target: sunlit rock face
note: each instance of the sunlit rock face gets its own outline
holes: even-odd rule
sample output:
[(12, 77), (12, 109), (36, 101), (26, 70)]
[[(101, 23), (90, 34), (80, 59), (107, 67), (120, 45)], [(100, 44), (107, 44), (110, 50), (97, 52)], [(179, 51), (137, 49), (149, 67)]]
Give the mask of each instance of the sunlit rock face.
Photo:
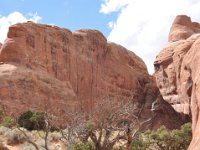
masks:
[[(113, 99), (117, 101), (125, 100), (132, 101), (135, 105), (136, 113), (141, 121), (149, 118), (153, 118), (149, 124), (148, 128), (156, 128), (163, 124), (170, 128), (178, 128), (182, 123), (180, 117), (169, 104), (165, 102), (159, 94), (159, 90), (156, 86), (154, 78), (148, 74), (146, 66), (142, 60), (132, 52), (117, 44), (107, 42), (106, 38), (98, 30), (80, 30), (72, 32), (66, 29), (53, 26), (38, 24), (28, 22), (14, 25), (9, 28), (8, 37), (3, 44), (0, 51), (0, 96), (1, 108), (7, 113), (16, 115), (27, 110), (45, 111), (60, 116), (64, 115), (66, 111), (70, 108), (85, 110), (92, 114), (94, 104), (103, 99)], [(152, 103), (157, 100), (156, 108), (152, 113)]]
[(189, 148), (189, 149), (194, 150), (199, 149), (200, 145), (200, 109), (199, 111), (200, 105), (200, 59), (200, 24), (192, 22), (190, 18), (186, 16), (182, 15), (181, 16), (177, 16), (171, 28), (169, 35), (169, 42), (167, 46), (163, 49), (161, 51), (157, 57), (154, 63), (155, 69), (155, 74), (158, 87), (165, 101), (171, 104), (177, 112), (181, 113), (183, 119), (192, 119), (193, 133), (193, 139)]

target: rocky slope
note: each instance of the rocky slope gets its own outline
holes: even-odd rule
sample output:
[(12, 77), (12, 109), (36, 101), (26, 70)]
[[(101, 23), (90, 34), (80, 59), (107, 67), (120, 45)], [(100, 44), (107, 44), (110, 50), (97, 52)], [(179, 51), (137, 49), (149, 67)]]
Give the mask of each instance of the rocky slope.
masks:
[(181, 16), (177, 16), (171, 28), (169, 36), (169, 42), (167, 46), (163, 49), (161, 51), (157, 57), (154, 63), (155, 68), (156, 72), (155, 73), (157, 84), (164, 99), (174, 107), (176, 111), (182, 114), (182, 118), (188, 120), (192, 117), (193, 135), (193, 139), (190, 145), (189, 150), (198, 150), (200, 146), (200, 114), (199, 116), (200, 110), (200, 93), (199, 95), (200, 87), (200, 50), (199, 52), (200, 46), (200, 24), (198, 23), (192, 22), (190, 18), (186, 16), (182, 15)]
[[(37, 110), (51, 112), (58, 116), (62, 116), (68, 108), (72, 108), (84, 109), (91, 113), (95, 102), (107, 98), (113, 98), (116, 100), (132, 100), (136, 105), (137, 111), (140, 115), (141, 120), (154, 116), (154, 120), (152, 120), (151, 127), (157, 127), (161, 124), (165, 124), (169, 128), (173, 128), (177, 127), (181, 124), (180, 117), (171, 107), (168, 103), (164, 102), (158, 91), (153, 77), (149, 76), (144, 62), (135, 54), (116, 44), (107, 42), (106, 38), (98, 31), (94, 30), (80, 30), (72, 32), (66, 29), (59, 28), (54, 26), (35, 24), (31, 22), (13, 25), (9, 28), (8, 37), (1, 47), (0, 54), (0, 97), (1, 109), (7, 113), (16, 115), (26, 110)], [(155, 113), (151, 112), (152, 102), (154, 105)], [(156, 104), (153, 102), (157, 99)]]

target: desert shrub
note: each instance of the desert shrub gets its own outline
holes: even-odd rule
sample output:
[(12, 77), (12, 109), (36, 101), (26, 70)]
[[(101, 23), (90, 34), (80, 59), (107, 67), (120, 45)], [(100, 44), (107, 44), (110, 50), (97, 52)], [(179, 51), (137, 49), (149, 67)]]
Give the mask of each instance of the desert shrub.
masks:
[(3, 117), (0, 125), (2, 126), (9, 127), (9, 128), (12, 127), (16, 125), (16, 123), (14, 118), (9, 116), (4, 116), (6, 117)]
[(40, 130), (33, 130), (30, 132), (32, 136), (35, 140), (41, 139), (39, 138), (44, 137), (44, 133), (45, 135), (44, 131)]
[[(49, 142), (48, 146), (49, 150), (67, 150), (63, 143), (62, 142), (56, 143), (58, 142), (51, 142), (51, 143)], [(36, 150), (36, 148), (31, 144), (27, 142), (24, 143), (20, 145), (20, 150)], [(39, 150), (46, 150), (44, 146), (45, 146), (45, 143), (43, 139), (38, 139), (40, 140), (35, 141), (35, 144), (38, 146)]]
[(32, 144), (28, 143), (23, 143), (25, 144), (20, 145), (20, 149), (23, 150), (35, 150), (35, 148)]
[(51, 143), (51, 145), (49, 147), (50, 150), (68, 150), (64, 144), (62, 143)]
[(115, 147), (111, 149), (113, 150), (127, 150), (125, 146), (118, 146), (120, 147)]
[(144, 150), (148, 148), (149, 147), (157, 147), (157, 149), (168, 150), (177, 150), (175, 149), (182, 150), (186, 150), (188, 147), (190, 143), (192, 137), (191, 130), (191, 123), (187, 123), (183, 125), (182, 125), (180, 129), (171, 130), (171, 131), (166, 129), (163, 125), (159, 129), (151, 131), (149, 130), (145, 132), (140, 134), (138, 138), (134, 139), (133, 143), (132, 144), (132, 150)]
[[(30, 143), (26, 142), (20, 145), (20, 150), (36, 150), (36, 148)], [(39, 150), (46, 150), (45, 147), (45, 143), (44, 139), (39, 139), (36, 141), (33, 142), (38, 146)], [(50, 150), (52, 150), (51, 148)]]
[(5, 133), (5, 135), (7, 139), (6, 143), (9, 145), (16, 145), (24, 143), (26, 141), (26, 137), (24, 136), (22, 132), (16, 129), (12, 130), (8, 131), (10, 132)]
[(51, 126), (50, 129), (51, 132), (59, 132), (61, 130), (59, 128), (55, 126)]
[[(20, 150), (36, 150), (36, 148), (31, 144), (27, 142), (20, 145)], [(45, 144), (42, 145), (41, 143), (36, 143), (37, 147), (38, 146), (39, 150), (45, 150), (44, 145)], [(41, 144), (39, 145), (37, 144)], [(51, 149), (50, 148), (50, 150), (51, 150)]]
[(180, 130), (172, 130), (170, 134), (172, 136), (170, 136), (173, 140), (174, 141), (171, 146), (173, 148), (183, 150), (187, 149), (190, 143), (192, 138), (191, 127), (191, 123), (187, 123), (183, 125)]
[(45, 125), (45, 119), (46, 113), (42, 112), (36, 112), (29, 111), (25, 112), (19, 116), (18, 121), (19, 126), (26, 128), (28, 130), (39, 130), (44, 129)]
[(87, 143), (74, 143), (72, 147), (73, 150), (94, 150), (95, 149), (93, 144), (89, 142), (85, 142)]
[(0, 109), (0, 122), (1, 122), (5, 115), (4, 111)]
[(5, 133), (10, 132), (8, 131), (12, 129), (9, 128), (4, 126), (0, 126), (0, 135), (4, 135)]
[(59, 132), (53, 132), (49, 134), (49, 140), (53, 142), (58, 142), (62, 137), (61, 133)]
[(144, 150), (148, 147), (146, 143), (145, 143), (140, 139), (136, 139), (132, 142), (131, 149), (132, 150)]

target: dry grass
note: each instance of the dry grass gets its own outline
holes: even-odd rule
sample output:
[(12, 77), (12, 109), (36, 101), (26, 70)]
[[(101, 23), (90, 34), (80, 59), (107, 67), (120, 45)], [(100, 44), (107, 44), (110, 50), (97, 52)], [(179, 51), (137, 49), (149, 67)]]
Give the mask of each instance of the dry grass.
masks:
[[(16, 128), (12, 129), (7, 127), (0, 126), (0, 150), (35, 150), (35, 147), (27, 141), (27, 137), (20, 131)], [(52, 150), (66, 150), (64, 143), (61, 142), (60, 139), (62, 135), (58, 132), (50, 132), (48, 137), (48, 141), (49, 149)], [(27, 131), (26, 129), (22, 129), (31, 140), (32, 141), (38, 146), (40, 150), (45, 150), (44, 145), (45, 145), (44, 140), (44, 132), (42, 131)]]
[(21, 144), (25, 142), (26, 140), (26, 138), (23, 134), (23, 133), (16, 129), (12, 129), (14, 130), (9, 130), (4, 134), (7, 139), (6, 141), (7, 145), (11, 145), (12, 146)]

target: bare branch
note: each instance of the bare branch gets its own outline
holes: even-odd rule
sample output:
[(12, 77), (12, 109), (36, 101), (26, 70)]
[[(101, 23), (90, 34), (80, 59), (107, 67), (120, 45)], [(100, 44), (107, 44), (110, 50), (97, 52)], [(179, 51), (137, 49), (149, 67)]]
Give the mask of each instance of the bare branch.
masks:
[(26, 133), (26, 132), (19, 127), (17, 127), (18, 130), (23, 133), (26, 138), (27, 142), (31, 144), (35, 147), (36, 150), (39, 150), (39, 148), (36, 143), (34, 143)]

